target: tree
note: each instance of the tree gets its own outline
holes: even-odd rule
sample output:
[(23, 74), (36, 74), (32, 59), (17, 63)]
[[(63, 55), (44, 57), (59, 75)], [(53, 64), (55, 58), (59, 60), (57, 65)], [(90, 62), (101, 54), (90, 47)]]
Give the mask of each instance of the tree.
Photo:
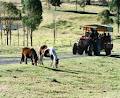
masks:
[[(1, 35), (0, 33), (1, 39), (1, 46), (3, 43), (3, 33), (2, 35), (3, 30), (3, 26), (2, 19), (0, 18), (0, 31)], [(3, 8), (1, 0), (0, 2), (0, 17), (2, 16), (3, 12)]]
[(60, 0), (50, 0), (50, 4), (52, 4), (52, 6), (59, 6), (60, 8), (61, 2)]
[(98, 14), (98, 18), (96, 18), (100, 21), (101, 21), (102, 24), (112, 24), (113, 22), (113, 20), (110, 16), (110, 11), (108, 10), (104, 10)]
[(119, 31), (120, 19), (120, 15), (119, 17), (120, 11), (120, 0), (112, 0), (111, 5), (110, 3), (110, 7), (111, 11), (115, 12), (115, 13), (117, 17), (117, 23), (116, 21), (118, 29), (118, 33), (119, 35)]
[(14, 4), (10, 2), (9, 3), (5, 2), (3, 2), (1, 1), (0, 3), (2, 7), (4, 10), (4, 11), (7, 15), (7, 19), (5, 20), (5, 24), (6, 28), (5, 28), (7, 35), (7, 46), (9, 42), (8, 41), (9, 37), (8, 36), (10, 33), (10, 45), (11, 43), (11, 32), (12, 34), (11, 29), (11, 25), (13, 21), (12, 20), (13, 17), (21, 14), (20, 13), (20, 12)]
[[(6, 12), (7, 10), (8, 15), (10, 18), (9, 17), (8, 27), (8, 31), (10, 35), (10, 45), (11, 43), (12, 38), (11, 33), (12, 33), (11, 29), (12, 21), (13, 23), (11, 16), (14, 17), (20, 15), (20, 10), (16, 9), (18, 8), (12, 3), (10, 2), (8, 3), (7, 3), (5, 7), (6, 7)], [(7, 32), (7, 34), (8, 34), (8, 33)]]
[(33, 35), (33, 31), (37, 29), (42, 20), (42, 5), (40, 0), (23, 0), (21, 1), (23, 8), (23, 13), (26, 14), (22, 17), (23, 23), (26, 25), (24, 26), (28, 26), (26, 27), (30, 29), (30, 34), (31, 44), (32, 47), (33, 43), (32, 39)]
[(91, 5), (91, 0), (86, 0), (86, 5)]
[(54, 43), (55, 45), (56, 37), (56, 14), (55, 13), (57, 5), (59, 8), (61, 4), (61, 1), (59, 0), (50, 0), (50, 4), (53, 6), (54, 6), (53, 18), (54, 30)]
[(81, 0), (79, 3), (80, 7), (83, 8), (84, 12), (85, 11), (86, 1), (85, 0)]
[(107, 1), (105, 0), (98, 0), (101, 5), (103, 5), (107, 4)]
[(76, 13), (77, 11), (78, 7), (77, 9), (78, 1), (79, 0), (76, 0)]

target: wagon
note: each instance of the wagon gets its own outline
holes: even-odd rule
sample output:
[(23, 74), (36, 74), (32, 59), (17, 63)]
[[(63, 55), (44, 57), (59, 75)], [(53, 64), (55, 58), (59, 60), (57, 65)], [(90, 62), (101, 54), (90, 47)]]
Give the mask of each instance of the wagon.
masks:
[[(112, 37), (113, 28), (111, 26), (105, 25), (92, 24), (90, 25), (84, 25), (83, 27), (83, 31), (85, 32), (83, 36), (79, 38), (79, 39), (78, 41), (74, 43), (73, 48), (72, 50), (74, 55), (78, 54), (77, 53), (81, 55), (84, 53), (85, 50), (85, 53), (89, 55), (93, 55), (94, 52), (94, 55), (100, 55), (100, 52), (103, 51), (107, 54), (105, 55), (110, 55), (113, 48)], [(96, 47), (92, 47), (94, 46), (89, 44), (94, 41), (92, 40), (94, 39), (92, 39), (90, 35), (91, 35), (92, 31), (91, 33), (91, 29), (92, 29), (98, 32), (98, 38), (96, 46), (100, 46), (98, 48)], [(95, 43), (96, 43), (96, 39), (94, 42)]]

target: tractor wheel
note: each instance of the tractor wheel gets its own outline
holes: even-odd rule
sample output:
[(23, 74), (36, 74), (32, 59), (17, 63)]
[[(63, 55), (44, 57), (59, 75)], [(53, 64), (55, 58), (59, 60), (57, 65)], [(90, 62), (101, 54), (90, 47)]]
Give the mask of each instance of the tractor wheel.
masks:
[(92, 48), (94, 47), (90, 46), (88, 48), (88, 55), (91, 56), (92, 56), (93, 49)]
[(111, 55), (111, 51), (113, 47), (113, 44), (109, 44), (109, 43), (105, 45), (105, 49), (106, 55)]
[(84, 51), (84, 48), (79, 46), (78, 47), (78, 54), (82, 55)]
[(77, 53), (77, 43), (74, 43), (73, 48), (73, 55), (76, 55)]
[(111, 51), (112, 50), (108, 49), (106, 51), (105, 49), (106, 55), (111, 55)]
[(92, 51), (89, 50), (88, 53), (89, 56), (92, 56)]

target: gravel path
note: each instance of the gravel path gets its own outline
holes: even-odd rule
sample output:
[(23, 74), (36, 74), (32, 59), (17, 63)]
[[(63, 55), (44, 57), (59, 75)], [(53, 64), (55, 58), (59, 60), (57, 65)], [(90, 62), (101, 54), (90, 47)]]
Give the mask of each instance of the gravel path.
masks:
[[(18, 57), (9, 57), (5, 56), (1, 55), (3, 56), (0, 55), (0, 65), (13, 64), (19, 64), (20, 62), (21, 57), (20, 56)], [(61, 59), (65, 59), (74, 58), (82, 57), (86, 57), (86, 55), (74, 55), (71, 53), (62, 53), (58, 56), (60, 60)], [(120, 53), (114, 53), (116, 52), (112, 53), (111, 57), (118, 58), (120, 58)], [(48, 58), (43, 58), (46, 60), (51, 60)]]
[[(18, 57), (9, 57), (5, 56), (1, 55), (3, 56), (0, 55), (0, 65), (12, 64), (16, 64), (20, 63), (21, 56), (20, 58), (20, 56)], [(59, 59), (65, 59), (72, 58), (76, 58), (80, 56), (81, 55), (72, 55), (72, 53), (63, 53), (57, 57), (59, 57)], [(44, 58), (45, 60), (49, 60), (49, 58)], [(84, 55), (83, 54), (83, 56), (84, 56)], [(29, 59), (28, 60), (29, 62)]]

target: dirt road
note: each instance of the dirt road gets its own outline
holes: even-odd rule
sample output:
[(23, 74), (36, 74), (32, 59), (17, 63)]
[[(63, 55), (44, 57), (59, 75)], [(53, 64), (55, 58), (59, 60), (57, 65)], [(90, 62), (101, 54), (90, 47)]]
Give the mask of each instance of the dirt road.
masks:
[[(20, 62), (21, 57), (20, 56), (16, 57), (9, 57), (5, 56), (1, 55), (3, 56), (0, 55), (0, 65), (13, 64), (19, 64)], [(58, 56), (60, 60), (63, 59), (75, 58), (82, 57), (86, 57), (86, 55), (74, 55), (71, 53), (62, 53), (58, 55)], [(119, 58), (120, 58), (120, 55), (117, 54), (120, 54), (120, 53), (116, 53), (114, 51), (110, 57)], [(49, 60), (49, 58), (44, 58), (45, 60)]]
[[(16, 57), (11, 57), (3, 56), (4, 55), (0, 56), (0, 65), (11, 64), (15, 64), (20, 63), (21, 56), (20, 58), (20, 56)], [(74, 58), (81, 56), (79, 55), (72, 55), (72, 53), (63, 53), (60, 55), (58, 55), (59, 59), (63, 59)], [(49, 58), (44, 58), (45, 60), (49, 60)], [(84, 56), (84, 55), (83, 54), (83, 56)], [(28, 60), (29, 60), (29, 59), (28, 58)]]

